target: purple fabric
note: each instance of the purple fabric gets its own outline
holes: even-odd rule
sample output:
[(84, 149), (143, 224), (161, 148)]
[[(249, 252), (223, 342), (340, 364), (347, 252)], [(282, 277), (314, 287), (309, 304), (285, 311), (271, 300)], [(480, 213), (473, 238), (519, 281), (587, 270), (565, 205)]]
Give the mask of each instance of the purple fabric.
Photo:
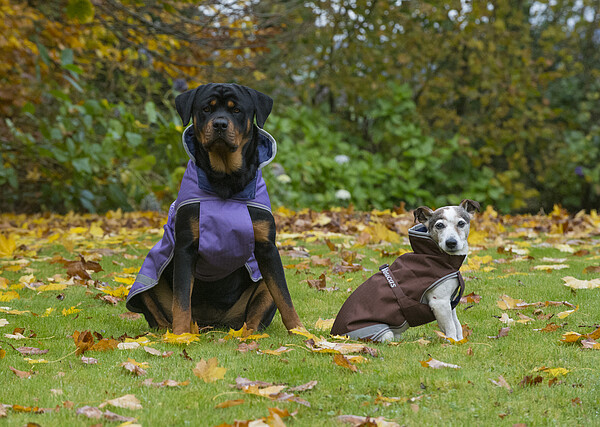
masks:
[[(254, 233), (248, 209), (248, 205), (270, 211), (270, 201), (261, 170), (257, 172), (256, 178), (242, 191), (229, 199), (222, 199), (208, 190), (207, 182), (198, 182), (206, 176), (199, 172), (188, 147), (190, 126), (184, 131), (183, 140), (184, 146), (191, 158), (188, 162), (177, 198), (170, 208), (162, 239), (150, 250), (127, 297), (127, 308), (133, 311), (141, 310), (131, 301), (134, 296), (151, 288), (157, 284), (161, 274), (173, 257), (175, 241), (175, 221), (177, 210), (187, 204), (200, 202), (199, 228), (200, 234), (198, 251), (199, 255), (194, 276), (202, 280), (211, 281), (223, 278), (245, 265), (252, 280), (256, 282), (262, 278), (254, 254)], [(276, 153), (276, 142), (268, 133), (259, 129), (259, 159), (262, 167), (270, 162)]]

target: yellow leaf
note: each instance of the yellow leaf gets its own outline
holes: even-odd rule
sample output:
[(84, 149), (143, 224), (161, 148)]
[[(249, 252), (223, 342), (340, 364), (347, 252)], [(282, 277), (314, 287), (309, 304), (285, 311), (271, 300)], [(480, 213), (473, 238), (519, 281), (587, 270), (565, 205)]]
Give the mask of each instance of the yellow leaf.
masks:
[(516, 309), (518, 304), (523, 302), (523, 300), (511, 298), (510, 296), (506, 295), (502, 295), (500, 300), (498, 301), (497, 302), (498, 307), (503, 310), (512, 309)]
[(48, 361), (44, 359), (38, 359), (24, 358), (24, 360), (31, 364), (48, 363)]
[(43, 317), (48, 317), (54, 310), (55, 312), (55, 309), (51, 307), (50, 307), (45, 310), (45, 312), (40, 316)]
[(8, 288), (9, 280), (3, 277), (0, 277), (0, 289), (6, 289)]
[(312, 339), (317, 340), (317, 337), (313, 334), (308, 331), (305, 327), (298, 327), (300, 328), (295, 328), (289, 331), (289, 332), (294, 334), (303, 336), (309, 339)]
[(563, 334), (562, 337), (561, 341), (564, 342), (569, 343), (578, 341), (579, 339), (583, 337), (583, 335), (576, 332), (571, 331)]
[(275, 350), (269, 350), (267, 349), (263, 350), (259, 350), (260, 353), (264, 354), (280, 356), (282, 354), (294, 350), (284, 346), (282, 346)]
[(101, 291), (109, 295), (119, 298), (126, 298), (129, 292), (129, 288), (125, 286), (120, 286), (116, 288), (114, 288), (106, 286), (106, 287), (99, 288)]
[(9, 234), (6, 237), (4, 234), (0, 234), (0, 257), (11, 257), (14, 253), (17, 247), (16, 240), (13, 234)]
[(182, 334), (174, 334), (167, 331), (163, 336), (163, 342), (174, 344), (189, 344), (195, 341), (199, 341), (199, 335), (197, 334), (186, 333)]
[(97, 224), (92, 224), (89, 229), (89, 232), (93, 237), (98, 238), (102, 238), (104, 235), (104, 230)]
[(545, 369), (540, 369), (540, 370), (549, 374), (554, 377), (556, 377), (560, 375), (565, 375), (570, 372), (570, 371), (564, 368), (543, 368)]
[(193, 369), (194, 374), (205, 382), (207, 383), (214, 382), (218, 380), (223, 379), (227, 369), (222, 367), (218, 367), (218, 362), (216, 356), (206, 361), (203, 359), (200, 360)]
[(114, 277), (114, 281), (125, 284), (125, 285), (129, 285), (131, 286), (135, 282), (135, 278), (133, 277), (116, 277), (118, 276)]
[(323, 319), (319, 318), (315, 324), (315, 328), (321, 330), (331, 330), (332, 327), (335, 320), (334, 318), (328, 319)]
[(15, 291), (8, 291), (4, 292), (0, 291), (0, 302), (6, 302), (10, 301), (14, 299), (20, 299), (20, 295)]
[(78, 309), (74, 306), (70, 307), (72, 308), (62, 310), (62, 314), (63, 316), (67, 316), (71, 314), (77, 313), (81, 311), (81, 309)]
[(578, 305), (575, 309), (571, 310), (564, 311), (557, 314), (556, 316), (561, 319), (562, 319), (568, 316), (574, 312), (577, 311), (579, 306)]
[(55, 283), (53, 284), (43, 285), (36, 288), (35, 290), (38, 291), (42, 292), (47, 291), (57, 291), (64, 290), (67, 286), (68, 285)]

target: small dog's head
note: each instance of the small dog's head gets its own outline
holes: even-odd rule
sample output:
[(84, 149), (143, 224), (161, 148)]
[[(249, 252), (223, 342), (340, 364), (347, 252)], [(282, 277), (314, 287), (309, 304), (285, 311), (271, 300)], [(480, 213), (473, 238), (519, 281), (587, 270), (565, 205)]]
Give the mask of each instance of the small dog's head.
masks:
[(195, 136), (201, 147), (208, 155), (210, 165), (214, 171), (227, 174), (238, 171), (243, 166), (243, 147), (252, 139), (254, 118), (258, 126), (262, 128), (272, 108), (273, 100), (268, 96), (250, 88), (235, 84), (225, 84), (209, 83), (180, 94), (175, 100), (176, 108), (182, 120), (184, 127), (192, 119)]
[(474, 216), (475, 212), (480, 210), (480, 206), (478, 202), (466, 199), (461, 202), (459, 206), (450, 206), (442, 207), (434, 211), (427, 207), (419, 207), (414, 212), (415, 222), (420, 222), (426, 227), (431, 237), (439, 246), (445, 252), (452, 255), (467, 255), (468, 249), (468, 244), (467, 239), (470, 227), (470, 220)]

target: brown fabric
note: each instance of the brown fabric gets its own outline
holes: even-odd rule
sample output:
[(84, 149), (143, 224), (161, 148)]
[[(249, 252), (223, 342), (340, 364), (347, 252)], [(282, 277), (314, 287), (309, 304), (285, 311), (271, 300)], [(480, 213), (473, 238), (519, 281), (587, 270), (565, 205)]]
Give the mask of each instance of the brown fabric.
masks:
[(460, 286), (452, 305), (453, 309), (457, 304), (464, 291), (464, 281), (458, 271), (466, 256), (449, 255), (442, 250), (421, 227), (415, 226), (409, 232), (409, 238), (414, 252), (405, 254), (396, 259), (389, 269), (398, 286), (392, 288), (382, 272), (378, 272), (357, 288), (344, 303), (337, 316), (331, 331), (332, 335), (342, 335), (355, 330), (378, 324), (386, 324), (392, 327), (401, 327), (406, 321), (411, 326), (416, 326), (433, 321), (435, 317), (429, 306), (421, 301), (425, 292), (450, 278), (457, 278)]

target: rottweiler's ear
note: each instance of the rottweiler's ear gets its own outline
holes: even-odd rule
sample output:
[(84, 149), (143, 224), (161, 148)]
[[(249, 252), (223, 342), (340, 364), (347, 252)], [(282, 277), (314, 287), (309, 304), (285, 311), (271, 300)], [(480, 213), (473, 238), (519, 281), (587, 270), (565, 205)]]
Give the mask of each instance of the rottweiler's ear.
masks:
[(259, 128), (263, 128), (265, 122), (267, 118), (271, 112), (273, 104), (273, 99), (266, 95), (260, 92), (250, 88), (246, 88), (250, 95), (252, 99), (254, 104), (255, 110), (256, 123)]
[(192, 115), (194, 102), (197, 96), (202, 94), (206, 90), (213, 86), (213, 83), (209, 83), (182, 93), (176, 97), (175, 101), (176, 109), (180, 116), (181, 117), (183, 126), (186, 126), (189, 122)]
[(459, 206), (466, 210), (468, 214), (472, 217), (475, 213), (476, 212), (480, 211), (481, 208), (479, 203), (475, 201), (468, 199), (464, 199), (460, 204)]
[(176, 97), (175, 102), (176, 109), (182, 120), (183, 127), (188, 124), (191, 117), (194, 100), (197, 92), (202, 86), (201, 86), (182, 93)]
[(422, 206), (414, 210), (413, 215), (414, 213), (414, 219), (415, 223), (418, 222), (422, 224), (426, 224), (431, 216), (432, 216), (433, 212), (430, 208), (425, 206)]

